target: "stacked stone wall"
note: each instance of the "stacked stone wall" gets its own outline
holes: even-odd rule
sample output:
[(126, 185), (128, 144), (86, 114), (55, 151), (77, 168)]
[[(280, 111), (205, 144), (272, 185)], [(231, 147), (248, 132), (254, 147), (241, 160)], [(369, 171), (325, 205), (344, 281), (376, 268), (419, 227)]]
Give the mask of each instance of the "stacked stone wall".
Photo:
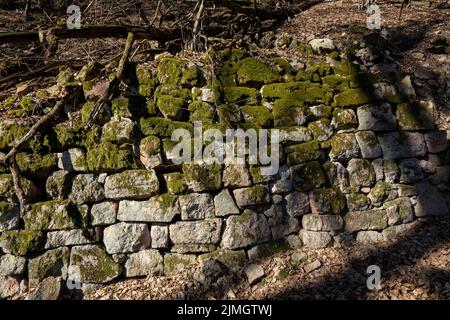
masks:
[[(12, 177), (7, 167), (0, 165), (0, 278), (13, 285), (26, 278), (32, 287), (50, 276), (78, 279), (82, 283), (105, 283), (117, 278), (174, 274), (193, 262), (214, 258), (238, 273), (249, 262), (290, 247), (305, 246), (317, 248), (341, 244), (351, 239), (366, 242), (391, 240), (410, 228), (418, 218), (448, 214), (449, 179), (450, 174), (447, 132), (436, 129), (434, 102), (417, 98), (409, 75), (372, 74), (336, 51), (304, 60), (279, 58), (261, 59), (238, 49), (207, 53), (220, 64), (213, 78), (207, 62), (194, 64), (165, 54), (151, 63), (139, 62), (134, 64), (120, 95), (101, 113), (92, 129), (84, 130), (86, 118), (108, 81), (108, 66), (91, 63), (75, 74), (69, 69), (61, 71), (54, 86), (22, 97), (18, 108), (13, 108), (0, 121), (0, 150), (6, 154), (33, 123), (32, 114), (45, 113), (66, 87), (83, 86), (82, 106), (65, 108), (70, 120), (54, 126), (36, 136), (17, 157), (22, 187), (27, 200), (26, 214), (21, 217)], [(192, 131), (195, 120), (202, 122), (204, 127), (224, 130), (231, 128), (280, 130), (280, 167), (276, 175), (261, 175), (261, 166), (253, 164), (173, 164), (171, 133), (180, 127)], [(4, 100), (2, 106), (7, 108), (17, 97)]]

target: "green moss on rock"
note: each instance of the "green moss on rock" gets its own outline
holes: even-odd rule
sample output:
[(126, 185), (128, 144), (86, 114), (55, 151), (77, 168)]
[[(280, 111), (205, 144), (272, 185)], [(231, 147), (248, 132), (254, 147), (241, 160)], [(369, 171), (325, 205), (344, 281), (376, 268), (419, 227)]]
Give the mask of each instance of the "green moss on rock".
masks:
[(86, 133), (85, 129), (81, 125), (69, 126), (63, 124), (59, 124), (54, 127), (54, 131), (56, 135), (56, 138), (62, 149), (66, 149), (74, 147), (81, 147), (85, 145)]
[(116, 98), (111, 101), (111, 110), (113, 115), (117, 117), (132, 117), (132, 114), (130, 110), (130, 103), (128, 98)]
[(164, 255), (164, 274), (167, 275), (171, 275), (176, 274), (180, 272), (190, 265), (195, 263), (197, 261), (197, 257), (195, 255), (187, 254), (169, 253)]
[(49, 201), (31, 204), (23, 218), (25, 224), (25, 228), (28, 230), (39, 230), (37, 231), (54, 230), (69, 229), (81, 227), (83, 223), (83, 219), (81, 214), (76, 207), (70, 204), (69, 200), (53, 200)]
[(87, 245), (83, 246), (79, 246), (73, 247), (71, 251), (70, 262), (71, 266), (77, 266), (80, 272), (79, 276), (82, 283), (105, 283), (110, 281), (119, 276), (121, 272), (120, 266), (98, 245)]
[(319, 62), (319, 63), (314, 64), (307, 70), (312, 74), (316, 74), (321, 77), (323, 77), (331, 74), (332, 73), (332, 69), (330, 65), (327, 63), (323, 62)]
[(193, 133), (193, 128), (192, 124), (183, 122), (175, 121), (168, 119), (157, 117), (151, 117), (149, 118), (140, 118), (140, 124), (141, 130), (144, 135), (153, 135), (161, 137), (171, 137), (172, 133), (175, 129), (185, 129)]
[(186, 104), (190, 102), (192, 98), (191, 92), (188, 89), (175, 86), (167, 85), (161, 85), (156, 88), (156, 89), (154, 93), (154, 101), (157, 102), (160, 97), (163, 96), (171, 96), (174, 98), (180, 98), (184, 100)]
[(167, 189), (170, 194), (181, 194), (185, 193), (187, 189), (187, 185), (185, 180), (183, 174), (179, 172), (175, 172), (173, 173), (169, 173), (164, 175), (164, 178), (166, 182)]
[(369, 93), (365, 90), (361, 89), (351, 89), (344, 91), (334, 97), (334, 107), (343, 107), (356, 106), (370, 103), (374, 101), (374, 97)]
[(253, 105), (257, 104), (260, 99), (260, 95), (259, 91), (253, 88), (243, 87), (225, 87), (224, 90), (224, 98), (226, 102), (234, 104), (243, 105)]
[(44, 234), (39, 231), (23, 230), (13, 230), (11, 231), (5, 231), (0, 234), (0, 246), (3, 248), (4, 252), (10, 253), (17, 256), (25, 256), (32, 252), (37, 251), (41, 246), (43, 242), (44, 238)]
[(360, 193), (351, 193), (347, 195), (347, 204), (349, 211), (356, 211), (367, 210), (370, 206), (371, 202), (369, 198), (365, 195)]
[(222, 182), (222, 169), (221, 165), (214, 164), (212, 165), (185, 164), (184, 164), (183, 163), (182, 168), (185, 179), (189, 189), (195, 192), (215, 190), (220, 189)]
[(297, 50), (301, 53), (306, 56), (310, 56), (314, 55), (314, 53), (313, 48), (308, 44), (302, 43), (297, 46)]
[(141, 64), (137, 64), (136, 67), (136, 77), (140, 85), (146, 85), (150, 84), (152, 85), (156, 82), (151, 71), (151, 67), (149, 65)]
[(374, 205), (379, 206), (386, 200), (388, 196), (391, 189), (391, 185), (388, 183), (384, 181), (377, 181), (377, 182), (370, 192), (369, 197)]
[(104, 66), (96, 61), (91, 61), (81, 69), (77, 76), (77, 80), (82, 81), (82, 82), (91, 80), (97, 77)]
[(271, 83), (276, 82), (279, 78), (279, 76), (275, 69), (273, 68), (267, 63), (257, 58), (246, 58), (239, 61), (234, 65), (233, 69), (235, 70), (238, 84), (244, 86), (259, 86), (263, 84)]
[(291, 75), (293, 71), (293, 69), (290, 63), (287, 59), (281, 58), (274, 58), (273, 61), (275, 65), (275, 67), (278, 73), (283, 76), (287, 75)]
[(308, 110), (304, 106), (304, 102), (300, 100), (287, 98), (288, 99), (277, 99), (274, 104), (273, 109), (274, 126), (288, 126), (301, 125), (305, 123), (307, 119), (309, 114)]
[(136, 168), (137, 166), (135, 162), (131, 144), (126, 144), (119, 146), (104, 140), (102, 143), (89, 145), (86, 156), (87, 169), (92, 172), (112, 172), (123, 171), (121, 170)]
[[(17, 198), (14, 187), (13, 178), (11, 174), (0, 174), (0, 194), (3, 198), (12, 199), (16, 200)], [(20, 179), (21, 188), (23, 189), (25, 198), (30, 201), (36, 199), (40, 194), (39, 190), (32, 181), (22, 177)]]
[(31, 115), (39, 113), (42, 111), (42, 107), (40, 103), (39, 103), (31, 96), (23, 96), (20, 101), (19, 104), (21, 108), (21, 110), (19, 110), (23, 116), (27, 115)]
[(56, 78), (56, 82), (58, 86), (63, 87), (67, 84), (74, 81), (74, 77), (73, 72), (74, 71), (69, 68), (61, 68)]
[(330, 120), (326, 118), (322, 118), (318, 120), (308, 124), (308, 127), (311, 131), (315, 140), (320, 141), (325, 141), (329, 139), (332, 136), (333, 132), (333, 128), (332, 128)]
[(50, 154), (44, 155), (34, 154), (30, 154), (24, 152), (16, 154), (16, 160), (20, 171), (25, 174), (28, 175), (40, 177), (42, 178), (48, 176), (52, 171), (58, 167), (58, 159), (57, 154)]
[(240, 109), (243, 115), (246, 122), (249, 122), (255, 124), (259, 126), (266, 126), (270, 125), (273, 119), (272, 114), (265, 106), (245, 106)]
[(285, 148), (285, 152), (287, 153), (287, 164), (290, 166), (310, 161), (319, 159), (322, 154), (318, 141), (310, 141), (305, 143), (290, 146)]
[(164, 58), (159, 62), (157, 74), (158, 81), (163, 84), (166, 84), (174, 86), (181, 84), (183, 76), (183, 73), (187, 66), (186, 62), (176, 58), (171, 58), (167, 57), (169, 58)]
[(343, 133), (334, 135), (331, 139), (331, 146), (330, 157), (334, 160), (343, 161), (347, 161), (360, 155), (360, 149), (354, 134), (352, 133)]
[(334, 127), (338, 130), (345, 130), (355, 128), (358, 126), (358, 120), (355, 113), (352, 109), (340, 109), (338, 108), (333, 111), (333, 118), (332, 123)]
[(70, 249), (65, 247), (49, 250), (35, 258), (31, 259), (28, 265), (28, 277), (31, 285), (37, 284), (43, 280), (48, 277), (64, 277), (66, 274), (69, 262)]
[(8, 109), (14, 106), (15, 100), (16, 102), (17, 97), (16, 95), (12, 95), (10, 96), (4, 100), (0, 102), (0, 110), (4, 109)]
[(147, 84), (143, 84), (145, 85), (139, 85), (138, 90), (138, 94), (143, 97), (149, 97), (149, 98), (153, 96), (155, 91), (155, 86), (153, 85)]
[[(110, 120), (111, 116), (111, 111), (109, 107), (103, 107), (98, 115), (95, 120), (95, 123), (100, 125), (104, 124)], [(93, 109), (95, 105), (95, 102), (90, 101), (83, 104), (81, 111), (82, 121), (82, 123), (85, 125), (87, 122), (89, 116)]]
[(328, 104), (330, 102), (332, 95), (329, 89), (325, 87), (323, 87), (319, 84), (307, 82), (292, 82), (288, 83), (276, 83), (264, 85), (261, 90), (262, 90), (262, 96), (267, 99), (294, 99), (302, 101), (307, 104), (311, 104), (322, 103)]
[(288, 251), (290, 248), (289, 244), (284, 240), (280, 240), (278, 241), (272, 242), (259, 245), (255, 246), (252, 250), (254, 255), (257, 259), (262, 259), (270, 257), (278, 253)]
[(230, 270), (237, 271), (241, 270), (248, 262), (247, 257), (244, 250), (218, 250), (210, 253), (202, 254), (198, 257), (199, 261), (205, 261), (210, 259), (214, 259), (219, 261), (229, 268)]
[(213, 109), (208, 103), (201, 101), (195, 101), (189, 105), (188, 108), (190, 114), (189, 118), (190, 122), (199, 121), (203, 123), (207, 123), (211, 124), (213, 121), (214, 110)]
[(313, 190), (310, 194), (311, 212), (314, 214), (340, 214), (343, 210), (345, 206), (346, 202), (346, 198), (342, 193), (339, 188), (321, 188)]
[(355, 74), (359, 72), (359, 66), (346, 59), (341, 60), (343, 61), (334, 61), (332, 65), (335, 74), (343, 76), (350, 76)]
[(326, 180), (325, 174), (322, 167), (318, 161), (312, 161), (291, 168), (292, 172), (292, 179), (294, 183), (296, 189), (300, 191), (308, 191), (322, 186), (325, 184)]
[(133, 121), (127, 118), (113, 117), (110, 121), (103, 126), (102, 131), (102, 138), (101, 136), (102, 141), (105, 141), (117, 144), (119, 145), (132, 142), (136, 138), (137, 134), (134, 123)]
[(434, 110), (432, 102), (417, 102), (413, 103), (402, 103), (397, 106), (397, 111), (396, 115), (398, 120), (399, 127), (403, 130), (430, 130), (434, 128)]
[(219, 118), (219, 122), (222, 124), (229, 126), (231, 124), (240, 123), (241, 119), (241, 114), (239, 106), (235, 104), (229, 104), (225, 105), (221, 105), (217, 107), (217, 113)]
[(323, 84), (328, 86), (331, 88), (341, 90), (349, 89), (350, 84), (348, 79), (344, 77), (337, 75), (328, 75), (322, 78), (322, 82)]
[(200, 84), (201, 78), (201, 73), (199, 69), (195, 66), (194, 66), (187, 68), (183, 73), (181, 80), (181, 84), (187, 87), (191, 88)]
[(158, 98), (157, 105), (159, 109), (164, 116), (165, 117), (169, 119), (176, 120), (180, 119), (182, 114), (182, 109), (184, 108), (185, 104), (185, 100), (181, 98), (178, 98), (167, 95), (163, 95)]
[(25, 123), (17, 120), (7, 119), (0, 121), (0, 150), (4, 150), (12, 147), (31, 129), (31, 125)]

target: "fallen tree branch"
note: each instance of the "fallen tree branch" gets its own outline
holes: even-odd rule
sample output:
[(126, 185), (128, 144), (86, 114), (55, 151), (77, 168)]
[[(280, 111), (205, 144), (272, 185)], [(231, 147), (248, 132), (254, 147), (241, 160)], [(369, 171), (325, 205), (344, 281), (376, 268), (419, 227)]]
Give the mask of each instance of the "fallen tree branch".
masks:
[(134, 33), (129, 33), (127, 39), (125, 48), (119, 63), (118, 68), (116, 74), (112, 80), (110, 81), (106, 90), (99, 100), (97, 102), (89, 114), (87, 120), (86, 125), (86, 129), (91, 128), (101, 110), (102, 110), (105, 104), (109, 102), (112, 98), (119, 85), (121, 80), (123, 80), (125, 69), (131, 50), (133, 44), (135, 40)]
[(75, 98), (80, 92), (80, 88), (77, 88), (76, 90), (70, 93), (65, 96), (58, 102), (55, 105), (52, 109), (37, 122), (34, 124), (25, 136), (23, 136), (7, 154), (2, 158), (0, 158), (0, 162), (8, 163), (9, 165), (14, 164), (16, 154), (20, 152), (32, 138), (46, 126), (50, 121), (54, 119), (57, 114), (62, 110), (65, 105)]
[(137, 39), (142, 39), (164, 41), (174, 40), (182, 36), (180, 30), (170, 30), (151, 27), (117, 26), (87, 26), (80, 29), (54, 28), (48, 30), (40, 31), (10, 32), (0, 33), (0, 44), (23, 42), (29, 42), (33, 41), (44, 42), (50, 35), (56, 37), (60, 40), (67, 39), (71, 39), (84, 38), (88, 39), (99, 38), (127, 38), (129, 33), (133, 33), (136, 40)]

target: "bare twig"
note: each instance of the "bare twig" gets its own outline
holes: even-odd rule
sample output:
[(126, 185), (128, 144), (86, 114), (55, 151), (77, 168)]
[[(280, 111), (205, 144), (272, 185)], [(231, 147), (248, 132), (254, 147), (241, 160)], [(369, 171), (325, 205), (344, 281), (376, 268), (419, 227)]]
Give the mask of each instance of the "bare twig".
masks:
[(152, 26), (153, 26), (157, 18), (157, 16), (159, 12), (159, 8), (161, 4), (161, 0), (158, 0), (157, 6), (155, 10), (155, 13), (152, 20), (149, 25)]
[(20, 171), (17, 164), (15, 157), (11, 160), (9, 165), (11, 173), (13, 178), (14, 190), (19, 201), (20, 211), (20, 217), (22, 217), (25, 215), (26, 207), (26, 199), (20, 180)]
[(86, 128), (89, 129), (92, 125), (105, 104), (111, 100), (121, 80), (123, 80), (125, 69), (126, 64), (129, 56), (135, 39), (133, 33), (129, 33), (124, 51), (120, 60), (116, 75), (114, 77), (109, 83), (108, 87), (105, 92), (97, 102), (94, 107), (89, 114), (86, 124)]
[(194, 51), (198, 49), (198, 38), (200, 33), (200, 29), (201, 19), (203, 14), (204, 8), (204, 0), (200, 0), (199, 8), (197, 14), (194, 24), (193, 31), (193, 36), (191, 45), (191, 49)]

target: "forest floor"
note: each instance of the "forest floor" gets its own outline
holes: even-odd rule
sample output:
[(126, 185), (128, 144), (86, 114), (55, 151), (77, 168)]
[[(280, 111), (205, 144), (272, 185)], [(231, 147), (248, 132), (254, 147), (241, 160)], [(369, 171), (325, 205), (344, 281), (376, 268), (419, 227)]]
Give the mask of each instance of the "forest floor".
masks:
[[(309, 249), (303, 247), (282, 252), (256, 262), (265, 270), (265, 277), (258, 284), (250, 285), (245, 277), (232, 274), (226, 275), (211, 285), (205, 285), (195, 280), (195, 275), (202, 266), (193, 265), (174, 276), (154, 276), (141, 279), (124, 280), (87, 290), (84, 299), (130, 299), (134, 300), (159, 299), (300, 299), (450, 299), (450, 218), (423, 220), (419, 219), (411, 230), (395, 241), (372, 244), (350, 243), (317, 250)], [(366, 281), (370, 275), (366, 271), (371, 264), (380, 267), (381, 290), (368, 290)], [(293, 263), (299, 256), (303, 257), (300, 264)]]

